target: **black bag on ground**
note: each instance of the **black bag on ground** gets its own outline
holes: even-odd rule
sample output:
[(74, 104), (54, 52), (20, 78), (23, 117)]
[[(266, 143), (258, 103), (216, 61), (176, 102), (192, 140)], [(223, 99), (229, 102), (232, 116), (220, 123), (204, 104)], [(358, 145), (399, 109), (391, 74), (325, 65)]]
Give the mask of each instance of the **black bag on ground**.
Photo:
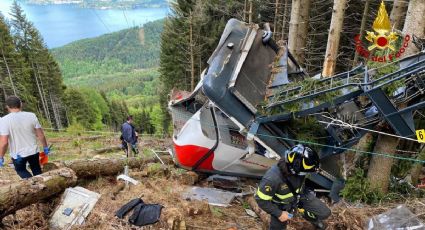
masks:
[(144, 202), (143, 201), (143, 200), (139, 198), (137, 198), (132, 200), (123, 206), (116, 212), (115, 216), (116, 216), (121, 219), (123, 219), (126, 214), (139, 204)]
[(142, 202), (135, 207), (133, 212), (131, 216), (129, 218), (129, 222), (134, 225), (139, 226), (143, 226), (147, 225), (154, 224), (159, 221), (159, 220), (163, 206), (158, 204), (146, 204)]

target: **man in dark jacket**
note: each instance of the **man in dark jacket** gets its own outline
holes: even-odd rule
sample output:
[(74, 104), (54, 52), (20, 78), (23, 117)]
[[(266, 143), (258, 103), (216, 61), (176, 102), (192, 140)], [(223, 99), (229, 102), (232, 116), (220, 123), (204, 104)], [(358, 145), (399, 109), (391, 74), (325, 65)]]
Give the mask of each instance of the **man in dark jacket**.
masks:
[(133, 118), (131, 115), (127, 117), (127, 120), (121, 127), (122, 136), (121, 134), (122, 143), (123, 147), (127, 152), (129, 155), (132, 151), (133, 152), (138, 155), (138, 149), (137, 145), (138, 137), (137, 133), (133, 124)]
[(297, 145), (276, 165), (272, 166), (263, 177), (256, 192), (255, 198), (260, 208), (271, 215), (270, 230), (277, 230), (286, 229), (287, 220), (291, 218), (296, 210), (307, 220), (311, 222), (317, 229), (326, 229), (322, 221), (330, 216), (331, 212), (329, 208), (313, 194), (305, 189), (304, 183), (306, 174), (315, 172), (319, 167), (319, 158), (316, 152), (309, 148), (302, 145)]

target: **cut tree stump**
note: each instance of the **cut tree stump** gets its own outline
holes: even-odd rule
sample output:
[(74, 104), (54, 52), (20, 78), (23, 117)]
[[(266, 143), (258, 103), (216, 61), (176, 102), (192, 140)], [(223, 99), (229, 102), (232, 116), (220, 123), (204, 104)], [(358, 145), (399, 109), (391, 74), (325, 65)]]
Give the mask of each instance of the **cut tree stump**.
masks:
[(14, 183), (6, 185), (0, 186), (0, 222), (6, 216), (14, 213), (18, 210), (62, 192), (67, 188), (75, 185), (77, 181), (77, 177), (74, 171), (68, 168), (63, 168), (55, 170), (24, 180), (20, 180)]

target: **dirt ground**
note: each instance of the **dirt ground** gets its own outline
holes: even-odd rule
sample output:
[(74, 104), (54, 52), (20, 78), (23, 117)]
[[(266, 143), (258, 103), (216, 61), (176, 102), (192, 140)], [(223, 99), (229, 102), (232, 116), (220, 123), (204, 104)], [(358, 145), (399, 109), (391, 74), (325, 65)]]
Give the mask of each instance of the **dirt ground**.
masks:
[[(120, 192), (114, 197), (112, 193), (119, 185), (114, 177), (103, 177), (88, 181), (79, 181), (79, 186), (101, 194), (101, 198), (86, 220), (84, 225), (75, 229), (121, 229), (125, 230), (142, 229), (169, 229), (174, 226), (174, 229), (222, 229), (226, 230), (263, 229), (263, 224), (260, 219), (248, 215), (245, 210), (249, 205), (242, 199), (235, 199), (229, 208), (211, 206), (204, 202), (184, 200), (181, 195), (188, 185), (182, 183), (182, 178), (186, 175), (184, 170), (175, 168), (172, 164), (162, 168), (159, 163), (154, 163), (141, 170), (131, 170), (132, 175), (140, 182), (137, 186), (131, 185)], [(95, 155), (95, 150), (101, 147), (118, 145), (119, 141), (113, 137), (107, 136), (91, 139), (82, 137), (78, 140), (65, 136), (53, 137), (49, 140), (55, 144), (52, 160), (67, 160), (79, 158), (106, 157), (123, 157), (123, 152), (113, 152), (99, 155)], [(332, 207), (332, 215), (326, 222), (329, 229), (364, 229), (365, 223), (370, 217), (384, 212), (398, 204), (382, 204), (374, 207), (363, 205), (352, 205), (342, 202)], [(18, 211), (15, 215), (8, 216), (3, 221), (4, 229), (49, 229), (49, 219), (60, 200), (60, 196), (58, 196)], [(156, 224), (140, 228), (130, 225), (126, 219), (122, 220), (115, 217), (115, 212), (124, 204), (137, 197), (142, 198), (145, 203), (160, 204), (164, 206), (160, 221)], [(149, 149), (164, 150), (170, 146), (170, 141), (153, 138), (143, 138), (141, 146), (143, 157), (153, 157)], [(414, 213), (423, 219), (425, 214), (425, 200), (407, 200), (403, 203)], [(19, 179), (13, 169), (8, 166), (0, 170), (0, 186), (10, 183)], [(311, 225), (305, 221), (295, 218), (290, 224), (288, 229), (312, 229)], [(208, 183), (203, 180), (197, 186), (208, 186)], [(255, 186), (256, 181), (246, 181)]]

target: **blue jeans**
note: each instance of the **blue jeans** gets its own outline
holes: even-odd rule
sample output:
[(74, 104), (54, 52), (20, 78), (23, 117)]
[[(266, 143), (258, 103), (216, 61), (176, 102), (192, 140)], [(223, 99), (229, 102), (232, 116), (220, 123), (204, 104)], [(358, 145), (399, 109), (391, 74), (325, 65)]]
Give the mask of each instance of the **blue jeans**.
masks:
[[(18, 160), (12, 158), (15, 169), (18, 175), (23, 179), (38, 175), (42, 173), (39, 161), (39, 152), (35, 154), (27, 157), (21, 158)], [(27, 170), (26, 166), (27, 162), (29, 163), (31, 170), (33, 174), (32, 174)]]

